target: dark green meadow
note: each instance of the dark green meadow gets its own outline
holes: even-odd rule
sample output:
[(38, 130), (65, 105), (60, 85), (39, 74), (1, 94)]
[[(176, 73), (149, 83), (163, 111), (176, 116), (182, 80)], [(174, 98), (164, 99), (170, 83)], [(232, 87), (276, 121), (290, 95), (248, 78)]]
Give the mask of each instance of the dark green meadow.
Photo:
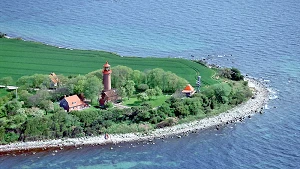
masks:
[(145, 71), (156, 68), (161, 68), (166, 71), (170, 71), (186, 79), (193, 85), (195, 85), (195, 81), (198, 75), (202, 75), (202, 82), (205, 86), (219, 82), (211, 78), (215, 73), (215, 71), (195, 62), (189, 60), (172, 58), (156, 58), (126, 57), (122, 57), (116, 54), (102, 51), (86, 50), (76, 50), (64, 49), (52, 46), (46, 45), (36, 42), (32, 42), (14, 39), (10, 39), (0, 38), (0, 78), (10, 76), (16, 81), (19, 78), (26, 75), (41, 74), (47, 74), (54, 72), (57, 74), (62, 74), (66, 76), (71, 75), (85, 74), (98, 69), (102, 69), (103, 64), (108, 60), (112, 67), (119, 65), (127, 66), (135, 70)]

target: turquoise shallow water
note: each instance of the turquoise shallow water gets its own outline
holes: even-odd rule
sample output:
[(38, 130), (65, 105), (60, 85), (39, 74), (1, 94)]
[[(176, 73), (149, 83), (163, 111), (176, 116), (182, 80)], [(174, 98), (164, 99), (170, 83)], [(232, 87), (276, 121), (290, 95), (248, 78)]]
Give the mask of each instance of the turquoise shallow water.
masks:
[(241, 1), (225, 0), (220, 2), (209, 0), (198, 1), (194, 0), (183, 1), (175, 0), (91, 0), (83, 1), (73, 0), (57, 1), (33, 0), (29, 2), (18, 0), (14, 1), (2, 0), (1, 4), (5, 7), (0, 9), (0, 31), (14, 37), (21, 37), (27, 40), (34, 40), (58, 46), (72, 48), (105, 50), (115, 52), (127, 56), (134, 56), (179, 57), (190, 58), (192, 54), (197, 58), (207, 58), (210, 62), (224, 66), (237, 67), (245, 74), (259, 78), (272, 90), (271, 99), (264, 114), (255, 116), (242, 123), (227, 126), (219, 130), (209, 130), (194, 134), (179, 139), (155, 140), (155, 145), (144, 143), (123, 144), (114, 146), (93, 147), (85, 147), (77, 149), (60, 150), (56, 152), (50, 151), (33, 154), (9, 155), (0, 157), (0, 168), (297, 168), (300, 164), (300, 111), (299, 107), (300, 69), (300, 15), (299, 2), (295, 0), (280, 1), (276, 0), (254, 1)]

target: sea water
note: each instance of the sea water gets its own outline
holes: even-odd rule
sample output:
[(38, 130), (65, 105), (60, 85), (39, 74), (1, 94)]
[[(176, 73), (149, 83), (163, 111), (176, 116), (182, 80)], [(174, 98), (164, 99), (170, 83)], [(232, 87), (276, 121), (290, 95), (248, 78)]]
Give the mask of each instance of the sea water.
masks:
[(296, 0), (267, 0), (261, 1), (227, 0), (222, 1), (202, 0), (90, 0), (83, 1), (75, 0), (53, 1), (39, 0), (24, 1), (20, 0), (2, 0), (0, 12), (0, 31), (14, 37), (21, 37), (26, 40), (33, 40), (61, 47), (71, 48), (103, 50), (115, 52), (123, 56), (136, 56), (175, 57), (205, 59), (212, 63), (230, 67), (237, 67), (245, 74), (258, 78), (271, 90), (271, 99), (264, 114), (258, 114), (243, 122), (229, 125), (218, 130), (207, 130), (180, 138), (159, 139), (152, 142), (131, 143), (103, 146), (90, 146), (59, 150), (52, 150), (35, 153), (25, 153), (17, 155), (10, 154), (0, 157), (0, 168), (298, 168), (300, 164), (300, 111), (299, 107), (300, 69), (300, 2)]

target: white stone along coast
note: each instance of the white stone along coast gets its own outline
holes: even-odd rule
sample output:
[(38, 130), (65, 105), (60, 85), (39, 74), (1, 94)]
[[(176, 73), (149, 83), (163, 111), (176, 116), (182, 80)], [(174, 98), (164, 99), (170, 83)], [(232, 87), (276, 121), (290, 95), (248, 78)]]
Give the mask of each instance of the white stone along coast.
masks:
[(252, 88), (254, 93), (252, 98), (245, 102), (227, 111), (216, 116), (203, 119), (191, 122), (163, 128), (154, 130), (149, 132), (149, 134), (138, 133), (118, 134), (110, 134), (107, 140), (104, 135), (90, 137), (74, 138), (68, 138), (53, 140), (36, 141), (28, 142), (18, 142), (5, 145), (0, 145), (0, 152), (6, 152), (20, 150), (26, 150), (38, 148), (42, 148), (61, 147), (70, 146), (93, 145), (102, 145), (111, 143), (115, 144), (123, 142), (131, 142), (136, 141), (151, 140), (157, 138), (161, 138), (170, 136), (174, 135), (175, 136), (182, 137), (178, 135), (181, 134), (186, 133), (213, 127), (217, 128), (222, 125), (238, 121), (242, 121), (245, 117), (249, 117), (256, 113), (261, 113), (263, 110), (263, 108), (267, 103), (269, 99), (269, 92), (263, 84), (256, 80), (249, 78), (245, 78), (246, 81), (248, 81), (248, 86)]

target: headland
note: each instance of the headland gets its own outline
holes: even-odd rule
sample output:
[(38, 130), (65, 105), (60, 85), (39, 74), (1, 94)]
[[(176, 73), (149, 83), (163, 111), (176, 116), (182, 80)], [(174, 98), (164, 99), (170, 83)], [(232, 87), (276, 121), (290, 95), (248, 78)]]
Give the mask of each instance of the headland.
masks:
[(216, 116), (203, 119), (173, 126), (154, 130), (147, 133), (145, 133), (112, 134), (108, 136), (108, 138), (103, 135), (96, 136), (92, 137), (70, 138), (53, 140), (49, 140), (26, 142), (18, 142), (5, 145), (0, 145), (0, 153), (4, 153), (12, 151), (38, 149), (57, 148), (61, 148), (71, 146), (95, 145), (116, 144), (125, 142), (144, 141), (152, 141), (153, 139), (170, 137), (171, 136), (175, 136), (179, 137), (183, 134), (200, 131), (206, 129), (214, 127), (217, 129), (222, 126), (227, 124), (236, 122), (252, 116), (257, 113), (262, 113), (263, 110), (269, 99), (269, 92), (266, 86), (265, 86), (259, 81), (252, 78), (245, 78), (248, 83), (249, 87), (253, 90), (253, 96), (247, 101), (231, 109)]

